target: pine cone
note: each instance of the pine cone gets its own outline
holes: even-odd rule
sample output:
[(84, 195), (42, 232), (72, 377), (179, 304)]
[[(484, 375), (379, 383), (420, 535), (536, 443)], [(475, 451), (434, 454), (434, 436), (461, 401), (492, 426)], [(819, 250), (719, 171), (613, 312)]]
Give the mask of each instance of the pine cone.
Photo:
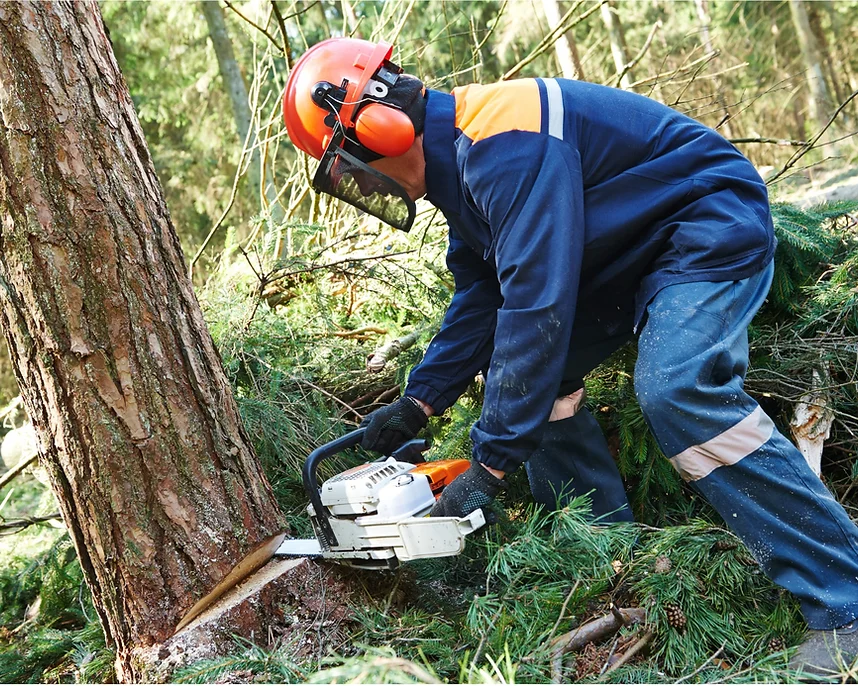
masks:
[(769, 642), (768, 647), (770, 652), (774, 653), (782, 651), (786, 649), (786, 642), (782, 637), (778, 636), (773, 638)]
[(659, 555), (654, 564), (654, 572), (658, 574), (663, 574), (669, 572), (672, 568), (672, 563), (669, 557), (665, 555)]
[(738, 547), (738, 543), (736, 541), (728, 539), (719, 539), (713, 544), (712, 549), (713, 552), (722, 552), (735, 549)]
[(668, 622), (672, 627), (678, 630), (682, 630), (686, 627), (687, 619), (684, 613), (679, 605), (672, 602), (667, 602), (664, 606)]

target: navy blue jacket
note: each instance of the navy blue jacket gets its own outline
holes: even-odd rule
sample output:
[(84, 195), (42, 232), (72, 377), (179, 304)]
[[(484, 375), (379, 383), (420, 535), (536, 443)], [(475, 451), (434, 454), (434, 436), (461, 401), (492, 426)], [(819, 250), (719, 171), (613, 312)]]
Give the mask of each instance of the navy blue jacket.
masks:
[(526, 79), (487, 86), (472, 85), (447, 94), (429, 90), (423, 147), (426, 160), (427, 198), (444, 213), (449, 225), (448, 266), (455, 278), (456, 289), (441, 328), (410, 377), (405, 393), (430, 404), (438, 414), (453, 404), (480, 370), (488, 372), (482, 415), (471, 431), (475, 458), (491, 467), (509, 472), (528, 459), (538, 445), (561, 382), (577, 312), (633, 308), (627, 327), (640, 325), (649, 301), (663, 287), (681, 282), (739, 280), (757, 273), (772, 259), (775, 241), (765, 185), (749, 161), (717, 132), (651, 99), (617, 89), (564, 79)]

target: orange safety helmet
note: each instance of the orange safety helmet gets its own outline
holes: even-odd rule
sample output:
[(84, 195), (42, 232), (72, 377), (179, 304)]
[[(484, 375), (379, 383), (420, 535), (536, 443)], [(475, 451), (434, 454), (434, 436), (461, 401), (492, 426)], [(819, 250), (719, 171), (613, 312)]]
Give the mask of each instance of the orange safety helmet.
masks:
[(416, 214), (415, 204), (399, 183), (368, 165), (381, 157), (397, 157), (408, 151), (414, 143), (418, 126), (422, 126), (425, 109), (423, 84), (417, 79), (403, 74), (399, 66), (390, 61), (392, 44), (348, 38), (333, 38), (316, 44), (299, 59), (289, 77), (283, 99), (284, 120), (288, 134), (295, 146), (321, 162), (313, 177), (313, 189), (329, 194), (404, 231), (410, 230)]
[(283, 99), (284, 120), (289, 137), (297, 147), (317, 159), (321, 159), (338, 123), (348, 139), (352, 133), (359, 144), (377, 155), (391, 158), (404, 154), (413, 144), (415, 136), (414, 125), (405, 112), (383, 102), (402, 70), (390, 61), (394, 46), (385, 42), (374, 43), (354, 38), (332, 38), (314, 45), (296, 63), (289, 77)]

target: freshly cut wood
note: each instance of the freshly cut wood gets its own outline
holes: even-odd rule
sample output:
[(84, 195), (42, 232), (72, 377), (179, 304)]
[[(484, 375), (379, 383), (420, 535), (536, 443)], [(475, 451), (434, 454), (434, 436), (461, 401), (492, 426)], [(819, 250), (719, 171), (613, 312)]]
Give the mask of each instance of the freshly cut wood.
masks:
[(344, 568), (303, 558), (291, 559), (274, 559), (226, 593), (192, 620), (181, 630), (161, 643), (133, 650), (133, 659), (147, 666), (141, 677), (146, 682), (163, 682), (170, 679), (174, 671), (200, 660), (208, 659), (236, 651), (235, 636), (247, 638), (264, 645), (277, 640), (293, 642), (296, 656), (310, 653), (319, 654), (338, 649), (347, 638), (346, 631), (354, 621), (352, 606), (356, 601), (354, 587), (349, 580), (350, 571)]
[(367, 357), (366, 366), (367, 371), (371, 373), (378, 373), (383, 371), (388, 361), (394, 358), (415, 344), (419, 337), (419, 332), (415, 331), (387, 343), (374, 351)]

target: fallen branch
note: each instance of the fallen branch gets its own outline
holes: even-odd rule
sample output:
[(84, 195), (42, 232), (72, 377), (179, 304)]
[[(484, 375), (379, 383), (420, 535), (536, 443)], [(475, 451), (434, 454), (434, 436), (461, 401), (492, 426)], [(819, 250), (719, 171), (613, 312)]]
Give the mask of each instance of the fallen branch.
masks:
[(340, 331), (331, 333), (330, 335), (337, 337), (349, 339), (352, 338), (366, 338), (368, 334), (384, 335), (388, 333), (387, 329), (373, 326), (369, 326), (349, 331)]
[(621, 667), (632, 659), (636, 655), (642, 651), (652, 640), (654, 635), (652, 631), (647, 630), (636, 643), (635, 643), (612, 665), (596, 680), (596, 683), (601, 683), (608, 680), (608, 676), (613, 672)]
[[(588, 643), (600, 640), (620, 629), (623, 625), (614, 614), (608, 614), (583, 624), (583, 625), (552, 640), (549, 645), (553, 654), (576, 651), (582, 648)], [(627, 608), (618, 611), (627, 626), (645, 622), (646, 610), (638, 608)]]
[(0, 531), (16, 530), (12, 533), (17, 533), (30, 526), (46, 522), (52, 520), (57, 520), (62, 521), (60, 512), (56, 512), (48, 515), (37, 517), (27, 517), (19, 519), (0, 522)]
[(4, 488), (6, 485), (19, 475), (30, 465), (37, 460), (39, 454), (34, 454), (20, 461), (19, 463), (0, 478), (0, 489)]
[(372, 352), (367, 358), (366, 363), (366, 370), (370, 373), (377, 373), (382, 372), (388, 362), (415, 344), (419, 337), (420, 331), (414, 331), (399, 338), (393, 340)]

